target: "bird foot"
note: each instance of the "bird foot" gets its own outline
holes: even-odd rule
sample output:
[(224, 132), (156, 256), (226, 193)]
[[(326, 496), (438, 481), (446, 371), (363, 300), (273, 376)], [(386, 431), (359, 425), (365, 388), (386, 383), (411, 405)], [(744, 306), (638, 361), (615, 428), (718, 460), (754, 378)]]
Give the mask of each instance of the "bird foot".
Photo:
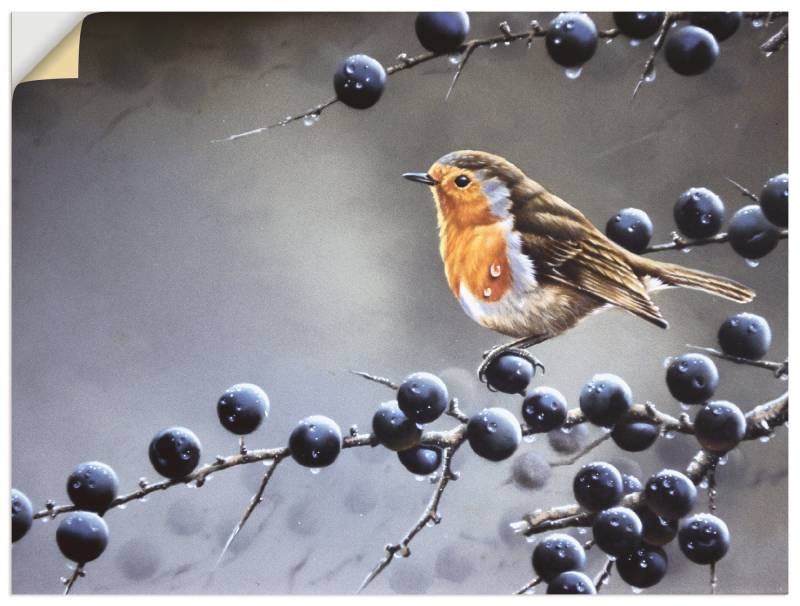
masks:
[(498, 345), (488, 350), (483, 353), (483, 360), (477, 371), (478, 378), (481, 383), (487, 383), (486, 372), (488, 368), (495, 360), (504, 355), (508, 354), (517, 356), (526, 360), (533, 366), (534, 376), (538, 367), (544, 374), (545, 370), (544, 365), (532, 354), (526, 349), (515, 347), (512, 345)]

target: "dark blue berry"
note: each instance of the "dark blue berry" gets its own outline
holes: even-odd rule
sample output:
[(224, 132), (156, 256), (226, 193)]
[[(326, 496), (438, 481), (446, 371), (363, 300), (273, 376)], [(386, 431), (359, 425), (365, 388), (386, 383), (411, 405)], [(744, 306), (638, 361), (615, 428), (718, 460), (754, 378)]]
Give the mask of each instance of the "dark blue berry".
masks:
[(435, 53), (446, 53), (458, 50), (465, 40), (469, 32), (470, 24), (467, 12), (422, 12), (417, 15), (415, 23), (415, 28), (418, 39), (425, 49)]
[(739, 408), (730, 402), (722, 401), (715, 401), (709, 403), (698, 412), (694, 421), (695, 436), (702, 447), (709, 451), (720, 454), (724, 453), (736, 447), (743, 438), (746, 431), (746, 418)]
[(583, 466), (576, 474), (573, 481), (573, 491), (577, 502), (585, 509), (596, 512), (616, 506), (620, 501), (623, 495), (623, 483), (621, 474), (614, 466), (603, 462), (595, 462)]
[(362, 54), (349, 56), (339, 67), (334, 74), (334, 88), (338, 99), (346, 105), (358, 109), (365, 109), (374, 105), (380, 98), (385, 88), (386, 82), (386, 73), (382, 65), (371, 57)]
[(667, 572), (668, 561), (665, 551), (659, 547), (647, 545), (641, 545), (633, 550), (617, 558), (616, 565), (621, 579), (629, 585), (639, 588), (646, 588), (654, 586), (662, 580)]
[(108, 528), (104, 520), (94, 512), (79, 511), (66, 514), (59, 524), (56, 534), (56, 540), (59, 548), (64, 556), (78, 564), (83, 564), (95, 560), (103, 553), (107, 546), (109, 538)]
[(724, 221), (725, 209), (723, 202), (715, 193), (705, 188), (699, 188), (693, 187), (681, 194), (673, 207), (673, 215), (677, 228), (681, 233), (689, 238), (696, 239), (706, 238), (716, 235), (720, 230)]
[(117, 496), (119, 484), (117, 476), (112, 467), (100, 462), (93, 461), (79, 464), (69, 476), (67, 482), (67, 491), (70, 499), (78, 509), (101, 513), (105, 512), (111, 503)]
[(540, 455), (534, 452), (527, 452), (515, 457), (513, 462), (511, 478), (514, 484), (518, 487), (525, 490), (535, 490), (543, 488), (547, 484), (552, 472), (550, 464)]
[(611, 427), (623, 415), (630, 410), (633, 400), (630, 388), (624, 380), (614, 374), (596, 374), (586, 383), (582, 389), (579, 400), (580, 409), (589, 421), (599, 426)]
[(289, 442), (289, 447), (292, 458), (301, 465), (312, 468), (318, 468), (328, 466), (335, 461), (342, 449), (343, 440), (340, 428), (334, 421), (327, 417), (320, 415), (312, 415), (300, 421), (290, 435)]
[(717, 562), (725, 556), (730, 546), (730, 535), (726, 524), (719, 518), (706, 512), (689, 517), (682, 522), (678, 533), (678, 540), (681, 550), (688, 559), (697, 564), (709, 564)]
[(181, 427), (173, 427), (162, 430), (155, 435), (150, 444), (149, 451), (149, 456), (151, 463), (156, 471), (163, 476), (175, 480), (180, 479), (190, 474), (196, 467), (200, 460), (201, 445), (196, 435), (188, 429)]
[(508, 410), (501, 408), (485, 408), (471, 417), (467, 425), (466, 434), (468, 442), (475, 453), (482, 457), (492, 461), (501, 461), (513, 455), (520, 443), (522, 438), (521, 428), (519, 422)]
[(729, 241), (734, 251), (746, 259), (754, 260), (762, 258), (771, 252), (778, 244), (780, 237), (780, 230), (768, 221), (761, 209), (758, 205), (753, 204), (744, 207), (737, 211), (731, 219), (728, 231)]
[(373, 416), (372, 423), (373, 432), (380, 443), (390, 449), (396, 451), (406, 450), (417, 445), (422, 434), (422, 428), (416, 423), (408, 418), (400, 409), (396, 401), (382, 403)]
[(442, 452), (440, 448), (433, 446), (417, 446), (397, 453), (400, 461), (407, 470), (416, 475), (421, 476), (429, 475), (438, 469), (441, 464), (442, 458)]
[(647, 247), (653, 235), (653, 225), (647, 213), (639, 209), (633, 208), (626, 208), (620, 210), (615, 216), (608, 220), (605, 230), (606, 235), (617, 244), (628, 250), (637, 254), (642, 253)]
[(593, 56), (598, 44), (598, 34), (596, 26), (590, 17), (583, 13), (568, 12), (560, 14), (550, 22), (546, 35), (546, 48), (551, 58), (560, 65), (567, 68), (573, 68), (581, 66)]
[(645, 502), (650, 509), (659, 516), (671, 520), (679, 519), (690, 512), (695, 502), (697, 495), (696, 487), (688, 477), (679, 471), (665, 469), (653, 475), (646, 483), (644, 492)]
[(639, 452), (645, 450), (654, 444), (660, 434), (660, 429), (658, 425), (650, 421), (626, 415), (617, 421), (612, 430), (611, 435), (613, 441), (622, 449), (629, 452)]
[(232, 385), (220, 398), (217, 404), (217, 411), (220, 422), (228, 431), (240, 435), (248, 434), (256, 430), (269, 414), (270, 404), (268, 396), (261, 388), (256, 385), (245, 383)]
[(695, 13), (690, 13), (690, 20), (691, 24), (704, 29), (710, 32), (719, 43), (731, 37), (738, 29), (740, 25), (742, 17), (742, 12), (697, 12)]
[(648, 38), (656, 33), (659, 29), (665, 17), (665, 12), (613, 12), (612, 14), (615, 25), (623, 35), (633, 39), (642, 40)]
[(567, 415), (567, 404), (563, 395), (555, 389), (542, 386), (534, 389), (525, 397), (522, 406), (522, 416), (529, 428), (535, 433), (547, 432), (561, 427), (566, 419)]
[(31, 527), (33, 520), (33, 510), (31, 502), (25, 494), (16, 489), (11, 489), (11, 530), (12, 542), (15, 542), (24, 537)]
[(668, 65), (676, 72), (681, 75), (688, 76), (698, 75), (707, 71), (712, 67), (719, 55), (719, 46), (713, 35), (706, 30), (692, 25), (688, 25), (668, 34), (665, 50), (665, 55)]
[(623, 487), (623, 495), (626, 495), (640, 492), (643, 490), (643, 486), (640, 480), (636, 477), (630, 474), (622, 473)]
[(446, 411), (449, 401), (449, 396), (447, 388), (443, 381), (435, 375), (425, 372), (418, 372), (410, 375), (402, 382), (397, 393), (397, 400), (400, 410), (410, 419), (418, 423), (429, 423), (440, 417)]
[(682, 403), (691, 404), (701, 404), (709, 400), (713, 395), (719, 383), (719, 375), (715, 364), (709, 357), (696, 353), (688, 353), (672, 358), (666, 371), (666, 380), (668, 388), (673, 397)]
[(768, 220), (776, 226), (784, 228), (788, 227), (788, 219), (789, 181), (788, 174), (784, 173), (770, 178), (763, 187), (759, 197), (759, 201), (762, 211)]
[(771, 344), (771, 330), (768, 323), (763, 317), (747, 312), (741, 312), (736, 314), (729, 316), (721, 326), (718, 332), (718, 341), (723, 352), (732, 356), (754, 360), (762, 358), (767, 352)]
[(606, 553), (613, 556), (618, 557), (634, 549), (641, 543), (642, 535), (642, 523), (634, 511), (626, 507), (612, 507), (597, 514), (593, 523), (593, 536), (598, 547)]
[(583, 547), (576, 539), (569, 535), (561, 533), (554, 533), (541, 540), (534, 549), (532, 556), (532, 564), (535, 572), (544, 582), (549, 582), (555, 577), (564, 572), (572, 570), (579, 571), (584, 569), (586, 564), (586, 556)]
[(528, 360), (513, 354), (503, 354), (492, 361), (486, 370), (486, 378), (490, 387), (502, 392), (512, 394), (524, 393), (535, 373), (534, 367)]
[(654, 546), (661, 546), (665, 545), (674, 539), (678, 531), (678, 521), (662, 518), (645, 505), (642, 505), (634, 509), (642, 522), (643, 530), (642, 539), (644, 543)]
[(551, 580), (548, 584), (546, 594), (596, 594), (596, 590), (592, 581), (586, 574), (576, 571), (568, 571), (560, 574)]

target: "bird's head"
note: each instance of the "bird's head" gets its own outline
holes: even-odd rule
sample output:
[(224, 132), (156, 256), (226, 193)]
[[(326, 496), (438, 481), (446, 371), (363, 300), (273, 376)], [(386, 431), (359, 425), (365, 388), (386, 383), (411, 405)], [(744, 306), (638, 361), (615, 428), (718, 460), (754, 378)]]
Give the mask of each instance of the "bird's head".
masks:
[(464, 150), (452, 152), (438, 159), (426, 173), (407, 173), (402, 175), (407, 179), (430, 186), (437, 206), (440, 224), (448, 224), (462, 227), (490, 224), (507, 219), (510, 215), (513, 199), (513, 190), (516, 184), (525, 179), (525, 175), (515, 166), (502, 157), (484, 152)]

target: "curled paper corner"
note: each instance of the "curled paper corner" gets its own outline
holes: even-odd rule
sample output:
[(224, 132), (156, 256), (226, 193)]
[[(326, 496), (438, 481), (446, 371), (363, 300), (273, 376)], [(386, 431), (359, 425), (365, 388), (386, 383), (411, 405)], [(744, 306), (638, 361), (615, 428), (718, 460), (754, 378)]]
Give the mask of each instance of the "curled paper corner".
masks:
[(79, 78), (79, 64), (80, 36), (83, 23), (82, 19), (23, 79), (19, 83), (41, 80)]

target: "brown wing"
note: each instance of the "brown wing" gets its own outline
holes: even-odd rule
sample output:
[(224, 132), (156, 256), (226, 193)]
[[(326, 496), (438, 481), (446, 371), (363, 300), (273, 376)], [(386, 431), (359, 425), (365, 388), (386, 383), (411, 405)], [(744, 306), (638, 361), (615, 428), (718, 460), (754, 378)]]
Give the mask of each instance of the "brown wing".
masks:
[(545, 277), (591, 294), (601, 300), (629, 311), (663, 328), (668, 326), (659, 310), (649, 297), (643, 284), (628, 263), (624, 252), (611, 242), (600, 232), (578, 211), (530, 180), (526, 180), (527, 192), (521, 190), (521, 196), (515, 198), (514, 212), (516, 229), (522, 234), (523, 250), (533, 261), (538, 277)]

